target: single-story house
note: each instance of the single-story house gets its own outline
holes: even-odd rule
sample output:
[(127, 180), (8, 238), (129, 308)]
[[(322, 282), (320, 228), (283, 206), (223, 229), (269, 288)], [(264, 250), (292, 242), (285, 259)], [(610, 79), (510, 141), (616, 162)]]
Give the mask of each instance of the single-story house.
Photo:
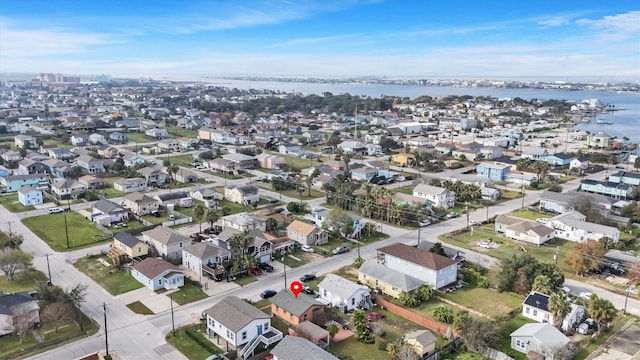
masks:
[(273, 356), (273, 360), (297, 360), (301, 359), (301, 354), (304, 354), (302, 358), (306, 360), (339, 360), (337, 357), (324, 350), (305, 338), (290, 335), (285, 337), (269, 352)]
[(185, 208), (193, 206), (193, 199), (187, 195), (187, 193), (183, 191), (177, 191), (173, 192), (166, 193), (158, 194), (153, 197), (160, 205), (165, 207), (176, 206)]
[(508, 226), (505, 230), (504, 235), (508, 238), (537, 245), (541, 245), (553, 239), (555, 235), (555, 231), (552, 229), (542, 224), (531, 221), (524, 220)]
[(427, 355), (433, 354), (435, 352), (435, 348), (437, 337), (433, 333), (428, 330), (416, 330), (404, 336), (405, 343), (407, 343), (420, 358), (422, 358)]
[(266, 231), (266, 221), (250, 213), (242, 212), (244, 213), (233, 214), (222, 217), (219, 221), (221, 226), (224, 228), (228, 227), (240, 231), (251, 231), (255, 229), (262, 231)]
[(0, 336), (16, 332), (16, 318), (20, 318), (20, 321), (24, 321), (34, 326), (40, 322), (39, 311), (40, 309), (38, 304), (28, 292), (5, 293), (0, 291)]
[(298, 325), (305, 321), (309, 321), (313, 322), (319, 315), (323, 315), (325, 305), (318, 302), (313, 298), (304, 294), (299, 294), (298, 296), (294, 296), (289, 290), (286, 289), (279, 292), (273, 297), (270, 299), (271, 303), (271, 314), (280, 318), (292, 325)]
[(546, 294), (540, 293), (535, 291), (531, 291), (526, 298), (523, 303), (522, 308), (522, 315), (538, 322), (545, 323), (554, 323), (554, 318), (548, 307), (550, 296)]
[(511, 340), (511, 348), (525, 354), (532, 352), (539, 354), (543, 359), (554, 360), (556, 353), (565, 349), (569, 345), (570, 341), (563, 333), (550, 324), (540, 323), (529, 323), (523, 325), (517, 330), (510, 334)]
[(356, 283), (333, 274), (329, 274), (319, 283), (319, 298), (334, 306), (338, 306), (344, 311), (348, 311), (360, 308), (369, 309), (373, 307), (370, 291), (368, 287)]
[(364, 262), (362, 266), (358, 270), (358, 278), (359, 282), (367, 285), (375, 291), (392, 297), (397, 299), (401, 292), (405, 292), (409, 293), (426, 283), (416, 278), (395, 270), (385, 267), (384, 265), (378, 264), (376, 260), (371, 259)]
[(154, 291), (161, 289), (165, 289), (169, 290), (178, 288), (184, 286), (184, 272), (176, 266), (161, 258), (147, 258), (134, 264), (131, 273), (133, 277), (148, 288)]

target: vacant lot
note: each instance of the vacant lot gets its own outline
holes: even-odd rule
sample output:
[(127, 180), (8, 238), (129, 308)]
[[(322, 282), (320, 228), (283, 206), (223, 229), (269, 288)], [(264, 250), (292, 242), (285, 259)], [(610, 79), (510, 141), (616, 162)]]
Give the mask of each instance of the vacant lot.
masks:
[[(181, 328), (176, 330), (175, 337), (171, 331), (166, 337), (167, 342), (173, 346), (190, 360), (201, 360), (206, 358), (213, 353), (220, 354), (224, 352), (203, 334), (200, 323)], [(207, 344), (208, 349), (206, 349), (197, 343), (192, 337), (198, 338), (201, 343)]]
[(27, 271), (19, 272), (14, 275), (13, 281), (7, 281), (7, 276), (4, 275), (0, 276), (0, 290), (6, 293), (11, 293), (25, 291), (35, 291), (38, 287), (38, 283), (43, 283), (47, 281), (47, 276), (43, 273), (39, 271), (34, 270), (32, 271)]
[[(45, 241), (56, 251), (66, 251), (83, 247), (96, 245), (98, 243), (110, 240), (111, 236), (102, 232), (80, 214), (77, 212), (73, 211), (67, 213), (49, 214), (22, 219), (22, 222), (33, 232)], [(67, 246), (67, 231), (69, 244)], [(67, 226), (65, 227), (65, 214)]]
[(104, 264), (111, 264), (109, 259), (105, 256), (99, 257), (93, 257), (93, 256), (80, 259), (73, 265), (77, 268), (91, 278), (106, 290), (113, 295), (116, 295), (140, 288), (144, 286), (130, 275), (129, 267), (119, 271), (112, 265), (108, 266)]
[(499, 293), (493, 290), (484, 288), (475, 288), (467, 286), (450, 293), (437, 293), (441, 297), (452, 301), (456, 303), (480, 312), (488, 316), (493, 317), (507, 313), (521, 306), (524, 299), (516, 294), (510, 293)]
[(185, 279), (185, 285), (175, 292), (171, 294), (171, 299), (177, 303), (177, 304), (182, 305), (203, 299), (207, 297), (206, 293), (203, 292), (198, 285), (194, 284), (194, 282), (188, 279)]
[(12, 193), (12, 194), (0, 196), (0, 204), (5, 207), (9, 211), (14, 213), (21, 212), (26, 212), (34, 209), (34, 206), (25, 206), (21, 204), (18, 200), (18, 193)]
[(532, 211), (528, 209), (523, 209), (519, 210), (516, 210), (506, 215), (521, 218), (529, 220), (534, 221), (539, 218), (542, 218), (547, 219), (552, 217), (553, 215), (547, 213), (535, 211)]

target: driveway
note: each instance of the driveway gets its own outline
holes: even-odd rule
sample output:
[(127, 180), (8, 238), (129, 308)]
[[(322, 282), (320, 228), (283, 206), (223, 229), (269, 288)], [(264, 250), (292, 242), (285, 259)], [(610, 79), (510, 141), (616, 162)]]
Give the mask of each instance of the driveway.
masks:
[[(115, 297), (118, 299), (124, 304), (130, 304), (139, 301), (151, 310), (155, 314), (170, 310), (171, 306), (170, 297), (167, 295), (171, 292), (166, 292), (158, 294), (146, 287), (138, 289), (121, 294)], [(173, 305), (175, 309), (180, 305), (174, 302)], [(178, 290), (174, 290), (173, 292)]]

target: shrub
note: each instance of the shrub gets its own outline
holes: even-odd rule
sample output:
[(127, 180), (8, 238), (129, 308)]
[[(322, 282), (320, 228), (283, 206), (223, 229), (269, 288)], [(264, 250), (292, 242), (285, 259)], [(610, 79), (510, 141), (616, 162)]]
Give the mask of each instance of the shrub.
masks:
[(452, 309), (444, 305), (438, 305), (433, 309), (432, 313), (436, 320), (449, 324), (454, 322), (454, 317)]
[(380, 338), (378, 338), (377, 340), (376, 338), (375, 344), (378, 349), (378, 350), (385, 351), (387, 351), (386, 350), (388, 343), (384, 339)]

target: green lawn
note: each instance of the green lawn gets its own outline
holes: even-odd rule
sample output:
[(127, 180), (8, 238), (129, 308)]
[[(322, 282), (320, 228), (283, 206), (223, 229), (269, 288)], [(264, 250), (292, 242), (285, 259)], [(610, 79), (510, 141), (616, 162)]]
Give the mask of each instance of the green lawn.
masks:
[(74, 266), (82, 272), (91, 278), (106, 290), (113, 295), (117, 295), (143, 287), (143, 285), (130, 275), (128, 268), (122, 271), (118, 271), (112, 266), (107, 267), (99, 260), (102, 259), (111, 264), (109, 260), (106, 256), (98, 257), (85, 257), (77, 260)]
[[(169, 156), (168, 160), (172, 163), (177, 164), (185, 167), (190, 168), (193, 161), (194, 160), (192, 155), (190, 154), (179, 154), (181, 155)], [(166, 155), (165, 157), (160, 157), (161, 161), (167, 159)]]
[(255, 185), (266, 190), (272, 191), (282, 195), (296, 199), (300, 199), (302, 194), (302, 201), (313, 199), (320, 198), (324, 196), (324, 192), (313, 188), (311, 190), (311, 196), (309, 196), (309, 189), (306, 190), (301, 193), (293, 189), (283, 191), (279, 191), (273, 190), (272, 186), (268, 184), (261, 182), (255, 182)]
[[(271, 151), (266, 151), (266, 153), (283, 157), (286, 165), (292, 166), (296, 169), (300, 170), (308, 168), (319, 165), (318, 159), (306, 159), (284, 155), (280, 153)], [(328, 156), (322, 156), (320, 159), (323, 161), (329, 160)]]
[(529, 220), (534, 221), (539, 218), (542, 218), (547, 219), (553, 217), (553, 215), (547, 213), (535, 211), (532, 211), (528, 209), (523, 209), (519, 210), (516, 210), (506, 215), (510, 216), (517, 217)]
[(406, 187), (401, 187), (393, 189), (392, 191), (398, 193), (406, 194), (409, 195), (413, 195), (413, 186), (404, 186)]
[(32, 291), (37, 289), (39, 282), (47, 282), (47, 275), (41, 272), (36, 270), (31, 271), (27, 271), (19, 272), (14, 275), (13, 281), (7, 281), (7, 276), (3, 275), (0, 276), (0, 291), (7, 293), (19, 292), (24, 291)]
[(529, 323), (536, 322), (525, 317), (520, 314), (508, 319), (504, 333), (504, 334), (508, 334), (502, 337), (498, 348), (496, 349), (510, 356), (516, 360), (523, 360), (527, 359), (526, 354), (521, 353), (511, 348), (510, 339), (508, 335), (522, 326), (523, 325)]
[(154, 314), (149, 308), (139, 301), (136, 301), (136, 302), (126, 305), (129, 309), (138, 314), (146, 315), (150, 315)]
[(147, 143), (154, 142), (157, 140), (155, 139), (147, 136), (143, 133), (133, 132), (127, 132), (128, 139), (129, 143)]
[(219, 177), (223, 182), (225, 178), (228, 180), (234, 180), (241, 179), (245, 178), (245, 176), (239, 175), (230, 174), (226, 174), (222, 172), (219, 172), (211, 170), (202, 170), (205, 172), (214, 176), (215, 176)]
[(456, 303), (478, 311), (493, 318), (499, 315), (505, 314), (521, 306), (524, 299), (516, 294), (510, 293), (499, 293), (494, 290), (483, 288), (474, 288), (468, 285), (451, 293), (437, 293), (441, 297), (452, 301)]
[(113, 185), (118, 180), (123, 179), (120, 177), (110, 177), (104, 179), (105, 181), (105, 188), (99, 189), (96, 191), (100, 194), (107, 198), (121, 197), (125, 195), (125, 193), (115, 189)]
[[(96, 245), (98, 243), (111, 240), (111, 236), (104, 233), (98, 229), (78, 212), (72, 211), (68, 213), (49, 214), (22, 219), (23, 224), (50, 245), (54, 251), (66, 251), (83, 247)], [(65, 230), (65, 214), (67, 223), (69, 246), (68, 248)]]
[(198, 130), (184, 129), (185, 128), (175, 127), (167, 127), (167, 131), (169, 135), (170, 138), (181, 138), (179, 137), (197, 138), (198, 136)]
[(255, 277), (251, 275), (250, 275), (238, 279), (234, 281), (233, 282), (241, 286), (247, 285), (257, 281), (258, 279)]
[(9, 211), (14, 213), (23, 212), (34, 210), (34, 206), (25, 206), (21, 204), (18, 200), (18, 193), (11, 193), (11, 194), (0, 196), (0, 204), (5, 207)]
[(146, 215), (142, 216), (143, 219), (152, 223), (153, 224), (160, 224), (163, 222), (168, 221), (167, 215), (166, 217), (165, 215), (158, 217), (156, 217), (152, 215)]
[(172, 299), (178, 304), (182, 305), (203, 299), (207, 297), (206, 293), (203, 292), (198, 285), (194, 284), (194, 282), (188, 279), (185, 279), (185, 285), (175, 292), (171, 294)]
[(84, 317), (84, 331), (80, 331), (80, 328), (74, 323), (65, 323), (60, 325), (57, 334), (51, 325), (47, 324), (43, 324), (43, 326), (36, 330), (45, 341), (38, 343), (31, 334), (27, 334), (22, 344), (18, 335), (5, 335), (0, 338), (0, 359), (23, 359), (61, 346), (83, 338), (91, 336), (97, 332), (99, 327), (95, 323), (91, 322), (91, 326), (87, 329), (90, 320)]
[[(201, 324), (196, 324), (181, 328), (176, 330), (175, 337), (170, 331), (166, 338), (167, 342), (173, 346), (190, 360), (202, 360), (213, 354), (220, 354), (224, 352), (212, 342), (201, 332)], [(207, 350), (200, 345), (189, 336), (188, 337), (187, 332), (190, 332), (191, 336), (195, 336), (208, 345), (213, 351)]]

